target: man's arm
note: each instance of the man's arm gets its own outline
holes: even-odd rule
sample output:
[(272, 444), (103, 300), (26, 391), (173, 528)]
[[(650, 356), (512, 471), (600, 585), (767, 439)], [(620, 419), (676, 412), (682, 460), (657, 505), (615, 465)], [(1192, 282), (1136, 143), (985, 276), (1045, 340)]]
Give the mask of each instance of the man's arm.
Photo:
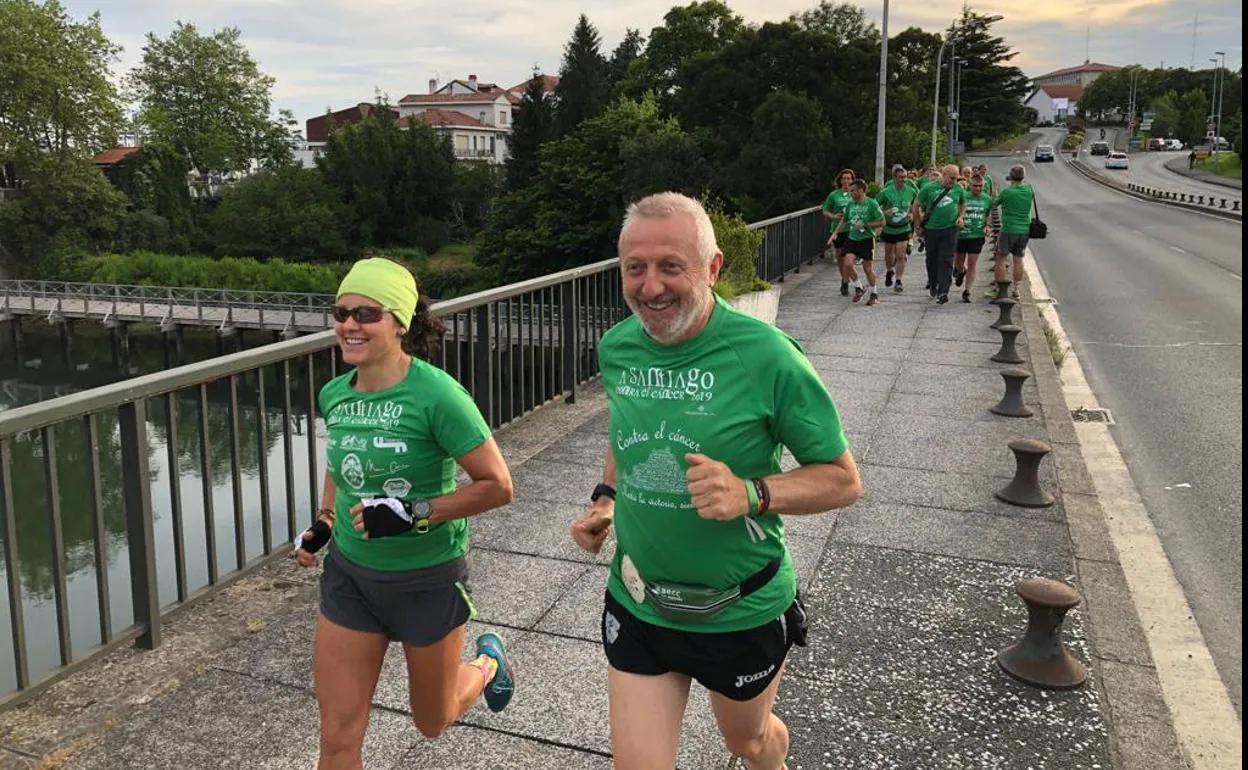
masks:
[[(614, 499), (606, 495), (602, 495), (587, 512), (573, 522), (570, 528), (570, 534), (575, 543), (584, 550), (591, 553), (598, 553), (607, 538), (614, 516)], [(612, 451), (608, 443), (603, 474), (603, 482), (614, 489), (616, 484), (616, 475)]]
[(858, 468), (851, 452), (847, 450), (833, 462), (811, 464), (780, 474), (769, 476), (764, 479), (771, 497), (769, 513), (796, 515), (814, 514), (849, 506), (858, 500), (862, 492), (862, 484)]

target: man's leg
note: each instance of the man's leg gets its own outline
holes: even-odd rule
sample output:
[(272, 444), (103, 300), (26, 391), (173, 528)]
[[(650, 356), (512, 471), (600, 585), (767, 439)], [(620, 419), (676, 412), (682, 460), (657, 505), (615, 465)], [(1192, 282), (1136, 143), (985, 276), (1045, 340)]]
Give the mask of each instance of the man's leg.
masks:
[(925, 231), (924, 236), (925, 250), (924, 248), (927, 278), (927, 284), (925, 288), (929, 291), (929, 296), (935, 297), (937, 284), (937, 265), (938, 261), (937, 248), (938, 233), (931, 231)]
[(908, 265), (908, 256), (910, 249), (910, 242), (908, 238), (906, 241), (896, 244), (895, 277), (895, 284), (894, 288), (895, 292), (900, 292), (903, 290), (902, 285), (902, 281)]
[(885, 286), (892, 286), (894, 277), (898, 248), (901, 243), (896, 243), (884, 241), (884, 250), (886, 270)]
[(843, 270), (843, 276), (842, 281), (853, 288), (855, 301), (861, 299), (863, 291), (855, 266), (856, 256), (853, 251), (847, 249), (843, 254), (841, 258), (841, 262)]
[(878, 295), (877, 276), (875, 270), (873, 258), (864, 258), (863, 263), (863, 270), (866, 276), (868, 285), (869, 296), (867, 304), (872, 306), (878, 302)]
[(650, 770), (654, 768), (673, 768), (676, 764), (680, 731), (691, 682), (689, 676), (673, 673), (650, 676), (627, 673), (608, 666), (609, 718), (615, 770)]
[(789, 750), (789, 735), (786, 725), (772, 712), (785, 667), (782, 663), (780, 671), (766, 689), (759, 695), (747, 701), (736, 701), (714, 692), (708, 693), (718, 726), (730, 753), (745, 760), (749, 770), (782, 770)]
[(1024, 266), (1025, 244), (1018, 247), (1012, 259), (1013, 273), (1012, 277), (1013, 283), (1011, 288), (1012, 293), (1015, 297), (1019, 296), (1020, 287), (1025, 277), (1025, 264)]
[(947, 298), (952, 281), (954, 250), (956, 246), (957, 228), (951, 227), (941, 233), (939, 239), (939, 259), (937, 263), (937, 296)]
[(975, 271), (978, 264), (979, 252), (969, 252), (964, 255), (965, 259), (965, 284), (962, 297), (964, 302), (970, 302), (971, 293), (973, 289), (975, 281)]

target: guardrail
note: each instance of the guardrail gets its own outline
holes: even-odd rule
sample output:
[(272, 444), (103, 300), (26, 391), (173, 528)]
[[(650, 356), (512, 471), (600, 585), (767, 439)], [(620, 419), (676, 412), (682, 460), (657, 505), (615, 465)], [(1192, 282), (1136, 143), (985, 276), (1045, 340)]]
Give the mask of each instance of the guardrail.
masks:
[[(132, 641), (149, 650), (161, 644), (163, 624), (169, 617), (286, 551), (303, 524), (299, 512), (317, 510), (322, 456), (315, 423), (318, 386), (340, 371), (335, 336), (325, 331), (0, 412), (0, 515), (15, 689), (0, 698), (0, 706), (18, 702), (103, 653)], [(490, 426), (499, 427), (558, 398), (574, 402), (578, 385), (598, 375), (598, 347), (604, 332), (629, 314), (621, 291), (616, 258), (435, 304), (434, 311), (449, 328), (434, 362), (454, 376), (471, 394)], [(751, 225), (767, 233), (756, 262), (759, 276), (777, 281), (822, 253), (827, 229), (817, 207)], [(48, 670), (32, 670), (25, 607), (22, 556), (48, 561), (46, 593), (55, 608), (56, 637), (37, 642), (54, 645), (57, 663)], [(99, 620), (84, 643), (71, 632), (66, 520), (77, 536), (72, 555), (95, 572), (94, 608)], [(108, 573), (113, 549), (125, 552), (132, 623), (113, 622), (116, 600)], [(155, 531), (157, 513), (171, 530), (160, 546), (171, 600), (161, 604)], [(158, 484), (149, 468), (163, 434), (166, 478)], [(228, 501), (215, 499), (216, 476), (228, 472)], [(217, 553), (226, 529), (232, 530), (231, 553)], [(185, 471), (199, 477), (198, 490), (183, 490)], [(78, 284), (84, 295), (98, 290), (90, 284)], [(113, 507), (122, 509), (124, 521), (118, 524)], [(131, 287), (152, 298), (146, 287)]]
[[(1163, 191), (1133, 183), (1110, 179), (1078, 160), (1068, 160), (1068, 165), (1078, 173), (1089, 179), (1102, 185), (1139, 199), (1186, 210), (1201, 212), (1233, 221), (1242, 221), (1243, 212), (1239, 201), (1201, 195)], [(1231, 205), (1227, 207), (1228, 200)]]

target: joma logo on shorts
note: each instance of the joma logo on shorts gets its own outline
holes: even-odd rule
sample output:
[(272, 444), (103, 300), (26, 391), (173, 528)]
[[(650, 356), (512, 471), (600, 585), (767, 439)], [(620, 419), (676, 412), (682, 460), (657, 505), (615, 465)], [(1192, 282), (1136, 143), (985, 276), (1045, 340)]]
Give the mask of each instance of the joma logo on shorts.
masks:
[(766, 669), (756, 673), (745, 675), (738, 675), (736, 681), (735, 687), (740, 688), (747, 684), (760, 680), (772, 673), (775, 669), (775, 664), (773, 664)]

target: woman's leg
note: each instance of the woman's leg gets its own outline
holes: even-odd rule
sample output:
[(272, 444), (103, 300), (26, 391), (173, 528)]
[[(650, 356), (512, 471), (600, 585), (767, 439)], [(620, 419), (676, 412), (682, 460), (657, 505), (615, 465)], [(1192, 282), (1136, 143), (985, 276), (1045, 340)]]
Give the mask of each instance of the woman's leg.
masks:
[(318, 770), (362, 770), (361, 750), (370, 713), (371, 701), (389, 642), (383, 634), (357, 631), (336, 625), (320, 614), (317, 620), (314, 655), (315, 688), (321, 716), (320, 755)]

